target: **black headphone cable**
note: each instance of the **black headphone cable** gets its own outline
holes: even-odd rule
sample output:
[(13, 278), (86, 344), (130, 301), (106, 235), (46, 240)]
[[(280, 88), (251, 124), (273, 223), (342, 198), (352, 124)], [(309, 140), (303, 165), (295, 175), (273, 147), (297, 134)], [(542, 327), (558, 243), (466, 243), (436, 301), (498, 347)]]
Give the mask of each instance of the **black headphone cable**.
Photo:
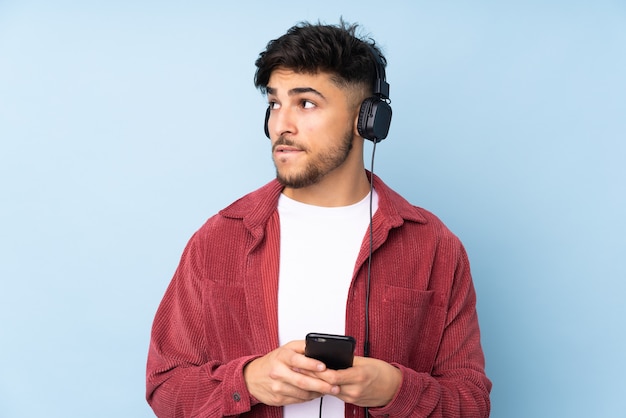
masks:
[[(377, 141), (373, 141), (373, 145), (372, 152), (370, 170), (370, 191), (369, 214), (369, 249), (366, 286), (365, 309), (365, 329), (364, 352), (364, 357), (369, 357), (370, 353), (370, 341), (369, 336), (370, 332), (369, 315), (371, 272), (372, 257), (373, 251), (373, 197), (374, 191), (373, 187), (374, 177), (374, 161)], [(365, 417), (369, 416), (368, 408), (365, 406)]]

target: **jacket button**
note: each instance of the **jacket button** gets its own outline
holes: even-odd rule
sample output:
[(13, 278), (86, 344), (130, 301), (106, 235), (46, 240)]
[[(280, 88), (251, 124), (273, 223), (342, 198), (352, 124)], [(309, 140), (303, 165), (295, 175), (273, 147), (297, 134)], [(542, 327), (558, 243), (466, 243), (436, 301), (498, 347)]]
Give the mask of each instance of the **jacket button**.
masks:
[(233, 395), (233, 399), (237, 402), (239, 402), (241, 399), (241, 397), (239, 393), (237, 392), (236, 391)]

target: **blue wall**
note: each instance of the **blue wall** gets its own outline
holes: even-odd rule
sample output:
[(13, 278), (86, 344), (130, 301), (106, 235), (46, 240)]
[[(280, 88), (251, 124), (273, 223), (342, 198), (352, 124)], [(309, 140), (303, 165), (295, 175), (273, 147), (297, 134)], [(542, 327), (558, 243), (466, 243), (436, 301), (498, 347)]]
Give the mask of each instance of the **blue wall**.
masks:
[(339, 16), (362, 23), (386, 50), (394, 119), (389, 138), (377, 148), (376, 172), (411, 201), (438, 214), (464, 242), (471, 257), (488, 372), (494, 383), (492, 417), (623, 417), (626, 365), (625, 251), (626, 247), (626, 4), (621, 1), (476, 1), (395, 1), (384, 5), (375, 1), (237, 2), (211, 6), (206, 2), (123, 1), (95, 2), (0, 1), (0, 359), (0, 417), (152, 417), (143, 397), (145, 359), (152, 317), (189, 236), (210, 214), (273, 177), (273, 168), (262, 128), (265, 101), (253, 87), (254, 60), (266, 43), (303, 18), (337, 23)]

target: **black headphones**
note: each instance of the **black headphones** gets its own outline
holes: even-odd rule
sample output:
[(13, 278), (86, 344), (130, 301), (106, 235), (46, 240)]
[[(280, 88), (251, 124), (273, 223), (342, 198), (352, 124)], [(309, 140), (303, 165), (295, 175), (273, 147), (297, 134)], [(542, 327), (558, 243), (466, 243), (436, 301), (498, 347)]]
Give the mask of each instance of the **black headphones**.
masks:
[[(385, 66), (379, 53), (371, 46), (369, 46), (375, 60), (376, 72), (376, 78), (373, 90), (374, 95), (364, 100), (361, 105), (358, 118), (357, 129), (360, 135), (364, 138), (377, 143), (386, 138), (389, 130), (392, 116), (392, 110), (389, 101), (389, 85), (386, 81), (385, 76)], [(270, 106), (266, 111), (264, 129), (266, 137), (270, 138), (268, 123), (270, 115)]]
[(385, 76), (385, 66), (379, 53), (371, 46), (370, 47), (376, 63), (376, 78), (373, 91), (374, 95), (364, 100), (361, 105), (357, 125), (357, 130), (362, 137), (377, 143), (386, 138), (390, 127), (392, 115), (392, 110), (389, 101), (389, 85), (386, 81)]

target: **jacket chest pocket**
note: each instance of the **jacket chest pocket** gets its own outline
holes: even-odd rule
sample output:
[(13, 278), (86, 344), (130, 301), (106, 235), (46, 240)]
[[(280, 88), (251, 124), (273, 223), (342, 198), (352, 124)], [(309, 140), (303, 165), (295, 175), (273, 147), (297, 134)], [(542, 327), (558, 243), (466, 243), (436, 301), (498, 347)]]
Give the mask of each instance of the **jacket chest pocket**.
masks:
[(381, 340), (382, 346), (386, 347), (385, 353), (375, 356), (385, 360), (402, 364), (420, 372), (431, 372), (442, 336), (445, 322), (446, 313), (436, 292), (396, 287), (387, 285), (384, 290), (382, 304), (381, 320), (382, 328), (374, 332)]

